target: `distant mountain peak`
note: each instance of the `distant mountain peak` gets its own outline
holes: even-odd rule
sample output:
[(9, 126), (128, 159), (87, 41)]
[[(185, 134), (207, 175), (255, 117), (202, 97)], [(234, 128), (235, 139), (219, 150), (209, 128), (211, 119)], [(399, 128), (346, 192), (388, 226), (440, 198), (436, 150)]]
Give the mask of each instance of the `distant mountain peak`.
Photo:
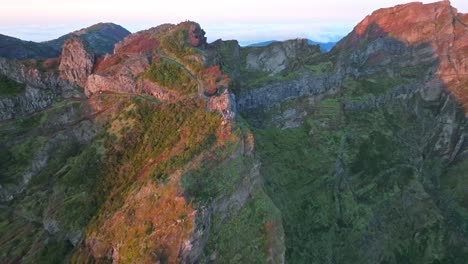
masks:
[[(318, 42), (313, 40), (307, 39), (309, 45), (319, 45), (321, 50), (324, 52), (328, 52), (329, 51), (335, 46), (336, 42)], [(283, 41), (273, 40), (269, 40), (271, 41), (267, 41), (251, 44), (247, 46), (250, 47), (262, 47), (267, 46), (273, 43), (281, 42)]]
[(57, 57), (61, 54), (62, 48), (66, 40), (73, 36), (77, 36), (87, 41), (92, 49), (99, 54), (113, 53), (114, 45), (122, 40), (131, 33), (121, 26), (113, 23), (103, 23), (101, 22), (79, 30), (74, 31), (58, 38), (53, 40), (42, 42), (24, 41), (20, 39), (0, 34), (0, 57), (3, 57), (11, 59), (43, 59)]

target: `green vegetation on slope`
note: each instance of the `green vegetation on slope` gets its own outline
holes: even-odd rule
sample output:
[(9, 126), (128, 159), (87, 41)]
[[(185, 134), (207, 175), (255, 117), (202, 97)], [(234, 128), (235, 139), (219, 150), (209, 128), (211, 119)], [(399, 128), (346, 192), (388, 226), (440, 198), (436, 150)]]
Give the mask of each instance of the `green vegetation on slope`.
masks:
[[(441, 129), (435, 118), (437, 112), (430, 108), (426, 108), (414, 98), (405, 102), (395, 102), (374, 111), (343, 114), (340, 110), (338, 99), (330, 98), (320, 102), (315, 112), (309, 115), (301, 127), (289, 129), (272, 128), (268, 125), (254, 130), (257, 153), (262, 164), (261, 173), (265, 180), (267, 192), (281, 212), (285, 231), (286, 261), (297, 263), (326, 263), (330, 261), (337, 263), (463, 263), (468, 254), (464, 239), (449, 239), (467, 234), (466, 223), (467, 207), (463, 181), (466, 164), (462, 162), (450, 168), (434, 149), (437, 132)], [(250, 112), (248, 121), (255, 121)]]
[[(1, 136), (1, 144), (8, 146), (2, 150), (1, 160), (3, 175), (0, 182), (7, 191), (15, 190), (15, 186), (22, 186), (24, 180), (31, 177), (30, 181), (24, 191), (20, 194), (15, 194), (15, 199), (8, 203), (5, 214), (0, 215), (0, 220), (3, 224), (0, 231), (0, 242), (3, 246), (0, 252), (0, 258), (12, 260), (17, 259), (24, 262), (37, 263), (61, 263), (70, 253), (73, 248), (71, 241), (79, 238), (80, 231), (84, 228), (96, 211), (95, 201), (97, 192), (93, 190), (99, 174), (97, 172), (99, 156), (96, 152), (98, 142), (86, 146), (81, 143), (73, 136), (65, 131), (58, 125), (67, 109), (75, 109), (68, 118), (70, 122), (83, 118), (79, 101), (57, 105), (49, 111), (14, 121), (0, 126)], [(20, 139), (23, 143), (13, 144)]]
[(371, 76), (355, 79), (346, 79), (343, 84), (343, 95), (347, 98), (357, 99), (361, 99), (372, 95), (375, 96), (381, 95), (393, 88), (399, 85), (408, 84), (411, 80), (404, 78), (395, 78), (387, 77), (379, 75), (375, 75)]
[(320, 75), (321, 74), (328, 73), (332, 72), (334, 64), (330, 61), (324, 61), (326, 62), (322, 62), (315, 64), (304, 65), (305, 68), (309, 70), (314, 74)]
[(210, 232), (211, 233), (202, 258), (202, 263), (211, 263), (210, 258), (214, 256), (216, 263), (267, 263), (267, 258), (269, 251), (269, 236), (274, 236), (277, 234), (270, 234), (275, 230), (270, 230), (270, 226), (279, 225), (281, 220), (279, 214), (269, 198), (265, 193), (258, 190), (250, 195), (252, 196), (236, 215), (224, 220), (215, 215)]
[[(220, 116), (215, 113), (207, 112), (203, 101), (197, 99), (164, 104), (154, 103), (140, 99), (132, 99), (120, 112), (115, 115), (106, 127), (107, 132), (104, 138), (104, 144), (107, 154), (102, 164), (104, 173), (96, 188), (100, 191), (101, 195), (98, 201), (99, 209), (93, 220), (89, 225), (86, 233), (88, 238), (98, 236), (101, 242), (107, 245), (118, 243), (122, 246), (120, 250), (120, 257), (123, 262), (145, 261), (149, 258), (154, 258), (151, 252), (159, 250), (157, 254), (158, 258), (163, 258), (170, 253), (164, 252), (166, 247), (173, 247), (169, 239), (159, 236), (157, 227), (161, 225), (171, 225), (170, 219), (188, 219), (187, 212), (188, 208), (172, 200), (177, 195), (171, 175), (182, 168), (200, 152), (209, 148), (216, 138), (215, 133), (220, 124)], [(141, 188), (155, 188), (153, 195), (154, 202), (148, 204), (134, 203), (135, 196)], [(74, 256), (74, 261), (78, 263), (89, 257), (92, 251), (84, 245)], [(185, 222), (184, 227), (177, 234), (186, 234), (190, 229), (190, 221)], [(134, 221), (135, 214), (144, 215), (147, 222)], [(152, 218), (159, 210), (166, 210), (163, 218)], [(114, 226), (113, 217), (123, 221), (122, 225)], [(138, 242), (149, 241), (144, 251)], [(123, 225), (128, 222), (132, 222), (131, 228)], [(150, 230), (144, 233), (140, 230)], [(176, 207), (165, 208), (172, 205)]]
[(194, 24), (191, 22), (185, 22), (178, 24), (175, 28), (171, 30), (162, 37), (161, 45), (162, 53), (167, 55), (182, 64), (190, 70), (193, 74), (198, 76), (205, 67), (204, 62), (203, 55), (202, 57), (203, 52), (199, 49), (192, 46), (189, 42), (189, 32)]
[[(111, 121), (105, 140), (106, 151), (110, 154), (104, 164), (107, 169), (107, 176), (101, 182), (101, 191), (108, 194), (109, 208), (105, 209), (118, 208), (120, 204), (114, 199), (121, 200), (122, 196), (136, 178), (141, 176), (144, 167), (149, 163), (149, 159), (154, 160), (154, 167), (151, 167), (151, 179), (156, 180), (164, 180), (176, 169), (180, 167), (213, 142), (215, 138), (214, 133), (220, 122), (220, 116), (206, 111), (201, 106), (201, 102), (196, 100), (180, 102), (169, 104), (156, 104), (137, 99)], [(126, 170), (120, 169), (127, 166)]]
[[(72, 243), (77, 243), (84, 236), (85, 227), (100, 229), (103, 222), (122, 205), (131, 189), (140, 188), (144, 182), (151, 181), (159, 185), (164, 185), (169, 175), (189, 161), (198, 153), (208, 148), (215, 140), (215, 134), (220, 122), (220, 116), (205, 110), (204, 101), (192, 100), (170, 104), (161, 104), (145, 98), (105, 95), (101, 96), (114, 98), (109, 101), (120, 107), (108, 124), (104, 126), (105, 131), (97, 134), (91, 141), (84, 144), (79, 138), (81, 133), (78, 128), (82, 119), (86, 123), (83, 102), (64, 102), (56, 105), (50, 110), (12, 122), (0, 125), (0, 156), (2, 167), (0, 171), (0, 184), (9, 190), (22, 183), (24, 175), (31, 171), (32, 178), (26, 189), (7, 205), (7, 209), (0, 216), (0, 258), (11, 260), (17, 259), (37, 263), (58, 263), (69, 258), (73, 248)], [(12, 144), (18, 137), (22, 138), (20, 144)]]
[[(319, 260), (319, 256), (323, 256), (327, 249), (324, 245), (329, 238), (328, 233), (322, 234), (317, 230), (327, 230), (331, 228), (330, 220), (333, 216), (334, 205), (330, 201), (333, 197), (334, 167), (343, 133), (341, 126), (341, 121), (339, 104), (334, 100), (330, 99), (323, 102), (321, 109), (315, 116), (310, 118), (304, 126), (291, 129), (267, 128), (253, 130), (256, 141), (256, 149), (262, 165), (261, 173), (265, 180), (267, 192), (281, 212), (286, 236), (285, 240), (286, 246), (286, 260), (296, 263), (309, 263), (314, 260)], [(325, 243), (318, 247), (311, 250), (312, 244)], [(322, 190), (315, 193), (314, 190)]]
[(232, 194), (236, 189), (238, 183), (244, 176), (249, 174), (252, 164), (251, 158), (243, 157), (241, 156), (234, 159), (226, 161), (220, 164), (216, 163), (222, 161), (218, 159), (211, 161), (209, 160), (203, 163), (199, 169), (191, 171), (184, 175), (183, 182), (186, 191), (189, 196), (193, 197), (193, 201), (198, 204), (208, 203), (218, 197), (223, 195), (227, 196)]
[[(258, 172), (256, 168), (258, 165), (252, 155), (242, 153), (242, 144), (239, 140), (251, 137), (250, 131), (244, 126), (242, 120), (238, 120), (234, 134), (228, 144), (219, 146), (202, 160), (199, 167), (188, 171), (183, 175), (182, 182), (185, 192), (197, 210), (204, 210), (207, 206), (214, 206), (220, 209), (212, 211), (210, 226), (208, 240), (203, 252), (200, 263), (239, 263), (243, 262), (258, 263), (266, 263), (267, 257), (274, 251), (280, 251), (277, 246), (282, 244), (281, 219), (278, 211), (270, 199), (263, 191), (260, 184)], [(251, 194), (243, 198), (247, 192)]]
[(173, 32), (169, 32), (171, 33), (163, 37), (162, 42), (163, 47), (168, 51), (173, 54), (178, 58), (183, 58), (186, 56), (193, 55), (196, 53), (194, 48), (189, 46), (187, 43), (188, 34), (187, 29), (184, 25), (182, 25)]
[(4, 96), (13, 95), (19, 94), (25, 91), (26, 85), (21, 83), (19, 83), (1, 74), (0, 75), (0, 96)]
[(241, 69), (241, 85), (242, 89), (253, 89), (262, 87), (266, 85), (282, 81), (292, 80), (300, 76), (295, 72), (281, 73), (274, 75), (269, 74), (271, 73), (261, 71), (257, 71)]
[(170, 61), (165, 59), (160, 59), (159, 61), (152, 64), (151, 67), (146, 74), (146, 77), (152, 81), (158, 83), (163, 86), (180, 92), (183, 94), (191, 94), (197, 91), (197, 83), (189, 73), (184, 69), (182, 65), (179, 65), (175, 62)]

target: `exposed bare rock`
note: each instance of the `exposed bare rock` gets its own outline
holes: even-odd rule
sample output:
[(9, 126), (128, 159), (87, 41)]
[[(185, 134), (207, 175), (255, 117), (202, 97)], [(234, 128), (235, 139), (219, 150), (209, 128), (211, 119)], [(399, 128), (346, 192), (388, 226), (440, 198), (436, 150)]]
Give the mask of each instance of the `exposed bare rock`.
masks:
[(199, 24), (195, 23), (192, 22), (190, 26), (189, 33), (189, 38), (190, 44), (194, 47), (202, 47), (207, 44), (206, 43), (207, 38), (205, 36), (205, 31), (202, 29), (201, 28)]
[(307, 39), (296, 39), (283, 42), (279, 42), (273, 43), (266, 47), (256, 48), (249, 48), (246, 60), (246, 68), (250, 70), (265, 71), (274, 74), (284, 71), (289, 66), (293, 60), (306, 54), (316, 53), (320, 53), (320, 50), (318, 46), (309, 45)]
[(210, 97), (208, 101), (208, 110), (211, 111), (215, 111), (221, 113), (223, 120), (230, 121), (228, 120), (233, 120), (237, 111), (236, 106), (236, 102), (235, 95), (231, 93), (226, 89), (221, 95), (217, 96)]
[[(402, 66), (408, 66), (428, 64), (434, 64), (436, 68), (431, 85), (426, 86), (427, 90), (422, 92), (424, 97), (430, 100), (437, 100), (441, 89), (441, 85), (445, 86), (445, 90), (454, 94), (461, 103), (465, 104), (465, 108), (468, 109), (468, 101), (466, 97), (466, 83), (468, 83), (468, 56), (466, 52), (468, 40), (468, 27), (465, 22), (467, 15), (460, 14), (451, 6), (449, 1), (442, 1), (429, 4), (415, 3), (377, 10), (357, 25), (353, 31), (337, 45), (335, 50), (341, 50), (342, 56), (340, 60), (341, 65), (348, 64), (348, 68), (352, 65), (371, 70), (385, 66), (396, 63)], [(389, 63), (381, 64), (383, 59), (387, 59)]]
[(297, 98), (305, 96), (315, 96), (328, 93), (332, 93), (338, 89), (339, 89), (343, 79), (343, 74), (336, 73), (338, 74), (312, 75), (304, 75), (294, 80), (278, 82), (266, 85), (263, 87), (251, 90), (248, 90), (239, 94), (237, 101), (237, 106), (240, 111), (246, 111), (261, 107), (267, 107), (285, 101), (285, 100)]
[(60, 74), (62, 78), (78, 84), (82, 86), (85, 86), (87, 78), (92, 72), (94, 66), (95, 60), (95, 56), (89, 47), (85, 40), (75, 36), (67, 40), (64, 44), (59, 68)]
[(60, 97), (67, 98), (84, 96), (76, 88), (76, 87), (67, 81), (60, 78), (55, 74), (50, 72), (42, 72), (35, 68), (29, 67), (18, 61), (0, 58), (0, 74), (25, 85), (25, 91), (19, 94), (4, 96), (0, 96), (0, 121), (30, 114), (46, 109), (52, 105), (56, 98)]

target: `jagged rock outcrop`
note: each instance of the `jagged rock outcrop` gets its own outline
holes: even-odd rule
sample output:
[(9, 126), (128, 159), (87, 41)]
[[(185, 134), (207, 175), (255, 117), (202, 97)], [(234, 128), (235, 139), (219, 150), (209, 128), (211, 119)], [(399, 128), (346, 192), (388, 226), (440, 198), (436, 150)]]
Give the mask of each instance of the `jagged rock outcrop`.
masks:
[(189, 30), (189, 34), (188, 36), (190, 44), (194, 47), (203, 47), (208, 43), (206, 42), (207, 38), (205, 36), (205, 32), (200, 26), (198, 23), (192, 23), (190, 26)]
[(70, 37), (64, 44), (59, 67), (60, 75), (61, 78), (74, 82), (84, 87), (86, 83), (87, 78), (92, 72), (94, 67), (95, 59), (95, 55), (86, 41), (78, 37)]
[(225, 41), (218, 39), (207, 46), (209, 64), (214, 65), (220, 65), (221, 69), (229, 73), (229, 75), (232, 80), (237, 82), (240, 75), (241, 63), (242, 65), (240, 51), (241, 53), (241, 48), (237, 40), (229, 40)]
[[(151, 82), (146, 78), (139, 78), (146, 75), (152, 64), (156, 64), (158, 60), (164, 60), (176, 65), (192, 79), (197, 82), (198, 89), (204, 88), (201, 92), (208, 96), (215, 96), (221, 88), (227, 88), (229, 81), (228, 76), (221, 73), (218, 65), (204, 69), (204, 57), (193, 54), (179, 54), (181, 48), (174, 48), (175, 44), (183, 47), (204, 49), (206, 45), (205, 33), (198, 23), (186, 21), (178, 25), (166, 24), (130, 35), (121, 42), (116, 45), (114, 54), (107, 56), (97, 63), (95, 72), (86, 80), (85, 91), (87, 96), (100, 92), (110, 92), (130, 94), (148, 94), (164, 101), (174, 101), (182, 97), (181, 93), (155, 82)], [(200, 70), (201, 80), (197, 80), (196, 69)], [(197, 67), (192, 67), (193, 62), (196, 62)], [(177, 78), (175, 75), (170, 78)], [(180, 86), (185, 85), (180, 82)], [(166, 55), (168, 52), (171, 56)]]
[(215, 96), (209, 97), (208, 102), (208, 110), (211, 111), (219, 112), (222, 116), (223, 118), (226, 122), (234, 120), (237, 112), (236, 99), (234, 94), (230, 93), (228, 89), (226, 89), (223, 93), (217, 96)]
[(248, 70), (263, 71), (273, 74), (277, 74), (285, 70), (298, 59), (305, 59), (310, 56), (316, 54), (320, 54), (320, 50), (319, 46), (309, 45), (308, 40), (306, 39), (296, 39), (283, 42), (275, 42), (265, 47), (257, 48), (246, 48), (247, 52), (246, 61), (246, 67)]
[(306, 96), (312, 96), (323, 95), (327, 93), (335, 93), (340, 87), (344, 76), (340, 74), (325, 74), (323, 75), (304, 75), (297, 79), (289, 81), (283, 81), (270, 84), (263, 87), (245, 91), (239, 94), (237, 100), (237, 106), (240, 111), (248, 111), (256, 108), (267, 107), (280, 103), (289, 99), (293, 99)]
[(51, 106), (54, 102), (57, 95), (45, 93), (41, 90), (30, 87), (27, 87), (23, 95), (15, 96), (11, 96), (0, 98), (0, 120), (3, 120), (14, 119), (12, 118), (28, 115), (47, 108)]
[(56, 98), (61, 97), (65, 98), (76, 97), (81, 97), (80, 93), (76, 91), (75, 87), (67, 81), (63, 80), (53, 73), (45, 73), (17, 61), (0, 58), (0, 74), (25, 85), (25, 91), (19, 94), (14, 95), (0, 96), (0, 120), (10, 119), (38, 112), (49, 107), (54, 103)]

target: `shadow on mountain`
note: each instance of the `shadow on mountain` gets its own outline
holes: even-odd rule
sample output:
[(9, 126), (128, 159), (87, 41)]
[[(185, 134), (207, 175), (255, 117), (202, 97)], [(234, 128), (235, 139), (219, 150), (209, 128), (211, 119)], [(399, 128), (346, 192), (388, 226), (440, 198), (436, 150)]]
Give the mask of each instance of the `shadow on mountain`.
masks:
[(296, 263), (462, 263), (468, 256), (468, 231), (466, 227), (468, 208), (466, 192), (467, 188), (468, 146), (465, 142), (467, 127), (464, 109), (457, 94), (450, 93), (459, 82), (447, 81), (445, 73), (452, 71), (444, 66), (447, 54), (430, 42), (423, 41), (412, 44), (398, 39), (375, 23), (371, 23), (359, 34), (356, 30), (338, 44), (329, 55), (335, 66), (334, 71), (321, 75), (304, 75), (298, 79), (267, 85), (240, 95), (238, 101), (244, 117), (253, 127), (257, 153), (262, 164), (261, 173), (264, 178), (267, 192), (282, 213), (285, 232), (286, 261)]

